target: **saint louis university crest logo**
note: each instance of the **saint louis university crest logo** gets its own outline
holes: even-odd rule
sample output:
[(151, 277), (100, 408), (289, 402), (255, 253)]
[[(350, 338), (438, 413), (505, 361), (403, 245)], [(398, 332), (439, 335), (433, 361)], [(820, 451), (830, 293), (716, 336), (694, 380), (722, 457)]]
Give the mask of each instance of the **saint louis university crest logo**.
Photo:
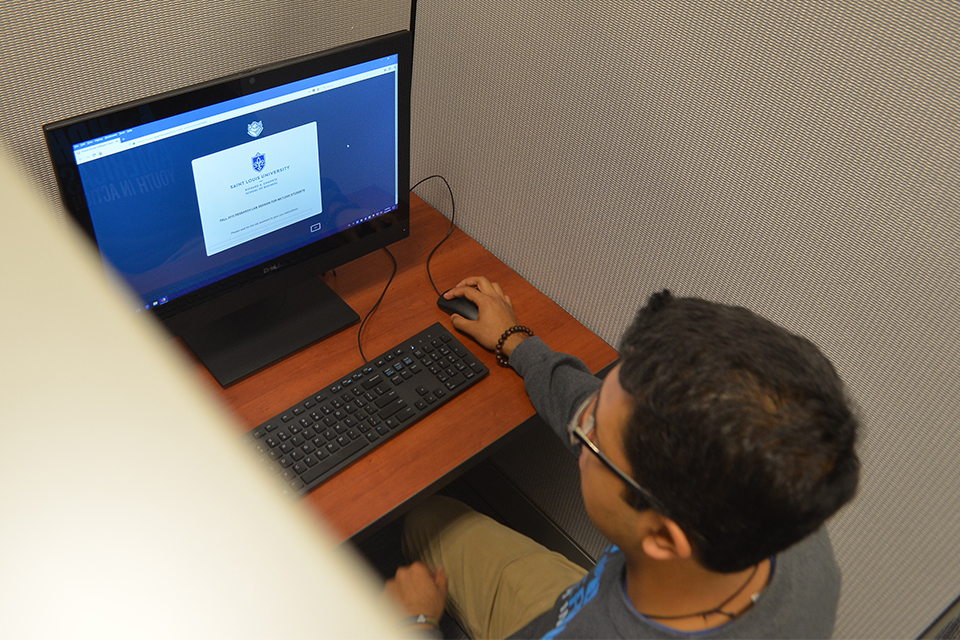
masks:
[(262, 121), (254, 121), (247, 125), (247, 133), (252, 137), (256, 138), (262, 133), (263, 129)]
[(265, 156), (261, 153), (257, 153), (252, 159), (252, 165), (254, 170), (258, 172), (262, 171), (265, 166)]

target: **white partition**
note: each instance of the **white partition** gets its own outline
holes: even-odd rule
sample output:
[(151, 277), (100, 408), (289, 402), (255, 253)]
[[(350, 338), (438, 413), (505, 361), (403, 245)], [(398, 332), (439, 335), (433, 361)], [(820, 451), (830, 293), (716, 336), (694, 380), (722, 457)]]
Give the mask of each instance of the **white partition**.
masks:
[(59, 224), (21, 177), (16, 167), (0, 174), (0, 209), (4, 217), (4, 233), (0, 235), (0, 263), (17, 269), (0, 280), (4, 310), (0, 317), (0, 423), (3, 439), (0, 464), (0, 638), (382, 638), (402, 635), (399, 610), (382, 598), (380, 585), (349, 547), (335, 546), (333, 535), (303, 505), (282, 497), (282, 483), (259, 464), (228, 410), (209, 395), (192, 362), (173, 348), (166, 333), (144, 314), (131, 314), (132, 304), (105, 276), (102, 265), (76, 227)]

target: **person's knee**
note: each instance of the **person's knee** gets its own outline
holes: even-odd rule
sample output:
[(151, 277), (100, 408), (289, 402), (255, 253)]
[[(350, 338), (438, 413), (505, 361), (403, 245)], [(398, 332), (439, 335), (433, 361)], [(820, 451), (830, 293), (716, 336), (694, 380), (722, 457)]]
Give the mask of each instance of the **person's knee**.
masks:
[(435, 540), (458, 519), (472, 512), (470, 508), (457, 500), (444, 496), (434, 495), (410, 511), (404, 518), (402, 539), (404, 556), (411, 561), (424, 559), (424, 552), (432, 540)]

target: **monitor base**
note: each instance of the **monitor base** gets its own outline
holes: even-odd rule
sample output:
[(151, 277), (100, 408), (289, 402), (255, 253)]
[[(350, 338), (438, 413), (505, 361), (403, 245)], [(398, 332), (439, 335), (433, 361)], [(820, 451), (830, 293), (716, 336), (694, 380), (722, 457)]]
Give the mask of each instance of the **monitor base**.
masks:
[(291, 287), (281, 294), (267, 298), (213, 321), (198, 329), (182, 333), (182, 338), (221, 386), (225, 387), (359, 321), (359, 315), (317, 276)]

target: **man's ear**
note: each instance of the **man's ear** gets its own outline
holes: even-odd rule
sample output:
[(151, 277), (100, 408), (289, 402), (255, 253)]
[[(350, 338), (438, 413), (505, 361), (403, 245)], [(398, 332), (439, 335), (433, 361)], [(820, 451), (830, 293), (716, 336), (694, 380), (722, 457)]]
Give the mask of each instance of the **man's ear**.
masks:
[(649, 557), (660, 560), (686, 559), (692, 556), (692, 547), (688, 538), (681, 528), (672, 520), (654, 512), (653, 516), (655, 520), (643, 534), (641, 544), (644, 551)]

